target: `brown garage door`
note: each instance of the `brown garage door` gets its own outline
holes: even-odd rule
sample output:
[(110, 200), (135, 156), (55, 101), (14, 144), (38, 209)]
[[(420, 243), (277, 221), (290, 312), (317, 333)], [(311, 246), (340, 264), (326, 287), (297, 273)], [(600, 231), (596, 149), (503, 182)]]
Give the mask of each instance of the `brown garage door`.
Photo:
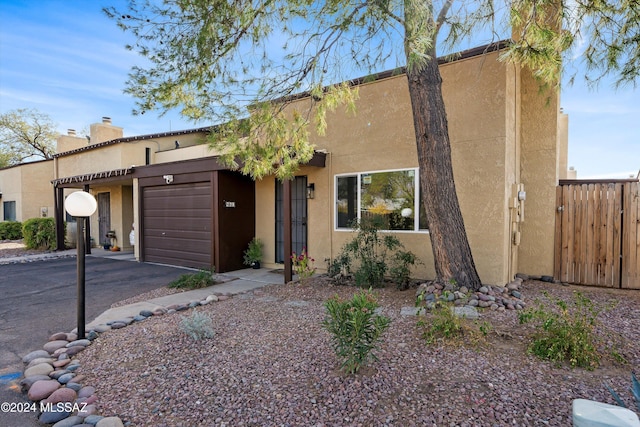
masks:
[(147, 187), (143, 187), (143, 248), (145, 261), (199, 268), (210, 268), (212, 264), (212, 194), (210, 181), (193, 183)]

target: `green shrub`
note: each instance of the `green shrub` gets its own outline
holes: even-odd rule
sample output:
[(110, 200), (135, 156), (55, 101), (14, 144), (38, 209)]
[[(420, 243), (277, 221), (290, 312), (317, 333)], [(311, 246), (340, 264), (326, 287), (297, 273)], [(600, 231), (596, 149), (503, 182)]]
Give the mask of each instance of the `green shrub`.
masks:
[(168, 284), (168, 288), (185, 289), (198, 289), (208, 287), (215, 283), (213, 276), (215, 272), (215, 268), (209, 269), (211, 270), (202, 269), (195, 273), (191, 273), (182, 275), (177, 279)]
[(31, 218), (24, 222), (22, 228), (22, 232), (25, 245), (28, 249), (37, 249), (48, 250), (55, 249), (56, 245), (56, 230), (54, 218)]
[(209, 316), (194, 309), (190, 317), (183, 316), (180, 325), (180, 330), (196, 341), (203, 339), (214, 337), (214, 331), (212, 325), (212, 320)]
[(430, 321), (424, 320), (419, 320), (418, 325), (424, 328), (423, 337), (428, 345), (440, 340), (449, 340), (463, 335), (463, 328), (462, 319), (455, 315), (450, 305), (441, 301), (437, 301), (431, 310), (432, 318)]
[(327, 313), (322, 325), (332, 336), (332, 345), (337, 356), (342, 360), (341, 368), (350, 374), (355, 373), (370, 360), (378, 360), (372, 352), (377, 346), (382, 334), (389, 327), (390, 319), (375, 312), (378, 306), (375, 296), (369, 291), (361, 291), (348, 300), (343, 300), (336, 296), (325, 302)]
[[(352, 225), (357, 233), (353, 240), (345, 245), (341, 252), (335, 260), (328, 260), (328, 272), (331, 277), (353, 275), (356, 286), (366, 288), (384, 286), (385, 275), (390, 272), (393, 279), (403, 282), (397, 285), (401, 288), (409, 284), (410, 266), (417, 262), (417, 258), (412, 252), (402, 251), (404, 247), (396, 236), (389, 234), (379, 234), (380, 224), (376, 219), (364, 219), (359, 222), (355, 221)], [(391, 271), (387, 262), (390, 252), (394, 252)]]
[(544, 295), (550, 304), (546, 306), (539, 302), (537, 308), (530, 308), (519, 313), (519, 320), (521, 324), (531, 322), (535, 322), (537, 329), (529, 348), (529, 352), (541, 358), (549, 360), (559, 364), (565, 361), (569, 363), (571, 367), (581, 367), (591, 370), (599, 365), (600, 355), (597, 349), (597, 338), (594, 331), (597, 325), (597, 317), (605, 308), (597, 308), (592, 301), (578, 292), (574, 292), (574, 302), (570, 304), (559, 298), (551, 297), (546, 291)]
[(396, 285), (397, 289), (401, 290), (405, 290), (409, 288), (411, 283), (411, 267), (420, 262), (414, 253), (407, 251), (399, 251), (394, 254), (392, 267), (389, 272), (391, 279)]
[(18, 221), (5, 221), (0, 223), (0, 240), (19, 240), (23, 238), (22, 229), (22, 223)]

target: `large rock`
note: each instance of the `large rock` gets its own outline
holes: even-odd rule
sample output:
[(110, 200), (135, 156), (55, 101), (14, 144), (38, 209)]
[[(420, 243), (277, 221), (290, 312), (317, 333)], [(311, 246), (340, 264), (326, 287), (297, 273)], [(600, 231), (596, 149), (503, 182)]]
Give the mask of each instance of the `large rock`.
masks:
[(102, 419), (96, 424), (96, 427), (124, 427), (123, 423), (119, 417), (106, 417)]
[(43, 411), (39, 418), (40, 423), (45, 424), (53, 424), (58, 422), (61, 420), (68, 418), (72, 414), (68, 411), (60, 411), (55, 410), (51, 411)]
[(22, 358), (23, 363), (27, 364), (31, 362), (33, 360), (39, 358), (43, 358), (50, 357), (50, 353), (45, 350), (37, 350), (32, 352), (31, 352), (26, 355)]
[(52, 404), (63, 402), (73, 402), (77, 398), (77, 394), (74, 390), (67, 388), (59, 388), (52, 393), (45, 401), (48, 403), (54, 403)]
[(54, 371), (54, 369), (52, 365), (48, 363), (40, 363), (42, 364), (35, 365), (31, 367), (26, 369), (23, 376), (27, 377), (35, 375), (47, 375), (52, 372)]
[(56, 340), (54, 341), (50, 341), (44, 344), (43, 347), (44, 350), (50, 353), (54, 353), (57, 350), (64, 347), (68, 344), (68, 340)]
[(54, 424), (52, 427), (72, 427), (78, 425), (82, 425), (84, 421), (82, 417), (76, 416), (73, 416), (66, 418)]
[(39, 401), (47, 398), (56, 390), (61, 387), (60, 383), (55, 380), (40, 380), (33, 383), (29, 390), (27, 395), (30, 400), (35, 401)]

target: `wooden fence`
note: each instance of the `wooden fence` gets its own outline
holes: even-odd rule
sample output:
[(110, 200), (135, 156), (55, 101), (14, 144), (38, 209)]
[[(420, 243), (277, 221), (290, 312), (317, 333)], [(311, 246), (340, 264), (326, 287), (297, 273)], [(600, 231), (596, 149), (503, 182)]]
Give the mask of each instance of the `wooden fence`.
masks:
[(632, 180), (600, 181), (564, 180), (557, 188), (557, 200), (555, 244), (555, 278), (564, 282), (587, 285), (621, 288), (640, 289), (640, 182)]

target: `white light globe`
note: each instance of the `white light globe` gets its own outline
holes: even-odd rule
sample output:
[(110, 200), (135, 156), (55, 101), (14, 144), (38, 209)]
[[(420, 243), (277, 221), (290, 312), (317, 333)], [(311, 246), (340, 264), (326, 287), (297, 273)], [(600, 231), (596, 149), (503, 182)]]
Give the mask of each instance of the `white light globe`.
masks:
[(401, 216), (406, 218), (411, 216), (413, 211), (412, 210), (411, 208), (405, 208), (401, 210)]
[(65, 198), (65, 209), (72, 217), (89, 217), (97, 210), (97, 202), (94, 196), (84, 191), (76, 191)]

